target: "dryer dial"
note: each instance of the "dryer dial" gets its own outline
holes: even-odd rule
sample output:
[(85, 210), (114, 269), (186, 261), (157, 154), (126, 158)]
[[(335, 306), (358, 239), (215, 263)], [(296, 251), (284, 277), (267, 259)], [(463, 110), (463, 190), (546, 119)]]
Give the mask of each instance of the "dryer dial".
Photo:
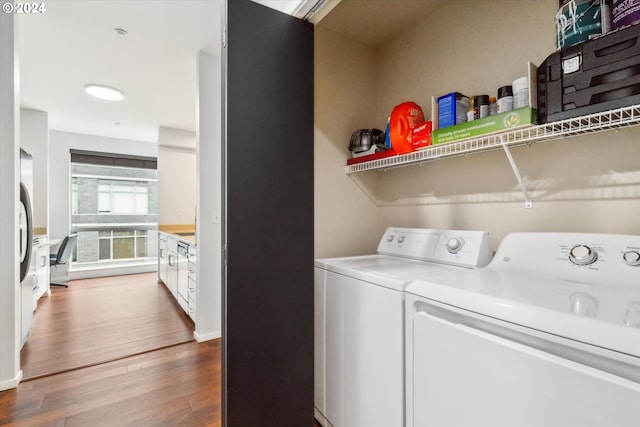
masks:
[(640, 251), (628, 251), (623, 254), (623, 262), (628, 265), (632, 266), (636, 266), (640, 265)]
[(448, 240), (446, 245), (449, 253), (455, 254), (461, 250), (464, 245), (464, 239), (461, 237), (455, 237)]
[(597, 252), (588, 246), (584, 245), (577, 245), (572, 247), (569, 253), (569, 257), (570, 261), (577, 265), (587, 265), (592, 263), (597, 260)]

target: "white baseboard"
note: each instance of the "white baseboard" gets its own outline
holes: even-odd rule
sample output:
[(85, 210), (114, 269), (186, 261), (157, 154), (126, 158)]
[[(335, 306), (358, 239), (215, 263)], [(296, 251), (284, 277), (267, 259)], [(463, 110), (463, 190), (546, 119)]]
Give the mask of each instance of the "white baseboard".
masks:
[(17, 388), (18, 384), (19, 384), (23, 377), (23, 372), (21, 369), (14, 378), (9, 380), (0, 381), (0, 391), (2, 391)]
[(324, 427), (329, 427), (333, 425), (329, 423), (329, 422), (319, 410), (314, 406), (314, 416), (316, 420), (320, 425)]
[(215, 331), (208, 333), (202, 334), (198, 334), (198, 332), (194, 331), (193, 335), (195, 340), (199, 343), (219, 338), (221, 337), (221, 331), (217, 330), (219, 331)]
[(68, 272), (68, 280), (86, 279), (101, 277), (115, 276), (133, 274), (145, 273), (157, 271), (157, 263), (152, 263), (148, 264), (144, 264), (123, 266), (111, 266), (98, 268), (74, 269)]

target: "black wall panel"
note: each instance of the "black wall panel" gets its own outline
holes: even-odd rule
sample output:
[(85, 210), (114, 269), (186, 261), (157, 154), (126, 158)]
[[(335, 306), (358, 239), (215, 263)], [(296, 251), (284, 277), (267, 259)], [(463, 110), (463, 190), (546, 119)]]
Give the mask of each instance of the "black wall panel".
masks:
[(313, 25), (245, 0), (232, 0), (228, 2), (227, 93), (226, 127), (226, 238), (228, 253), (223, 300), (223, 417), (226, 426), (313, 426), (313, 83)]

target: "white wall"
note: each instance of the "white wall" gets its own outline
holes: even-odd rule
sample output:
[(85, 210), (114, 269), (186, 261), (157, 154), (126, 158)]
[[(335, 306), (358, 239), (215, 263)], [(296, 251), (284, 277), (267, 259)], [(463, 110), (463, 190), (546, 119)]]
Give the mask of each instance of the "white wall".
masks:
[(377, 208), (350, 178), (342, 170), (351, 154), (348, 149), (351, 133), (360, 128), (375, 127), (376, 95), (375, 51), (371, 48), (349, 40), (319, 24), (315, 28), (314, 65), (315, 69), (314, 120), (315, 124), (314, 135), (314, 207), (315, 239), (314, 254), (316, 258), (352, 255), (368, 253), (376, 247), (379, 236), (377, 232), (378, 223)]
[(32, 203), (34, 226), (35, 229), (34, 234), (47, 234), (49, 219), (49, 188), (48, 184), (49, 164), (49, 142), (48, 113), (29, 109), (20, 109), (20, 147), (32, 155), (33, 159), (33, 165), (34, 185), (32, 197)]
[(193, 225), (196, 217), (196, 136), (194, 132), (160, 126), (159, 130), (158, 153), (158, 192), (159, 196), (158, 211), (158, 222), (160, 227), (168, 225)]
[(50, 134), (50, 228), (49, 238), (62, 238), (70, 233), (70, 149), (154, 157), (157, 157), (157, 144), (153, 143), (88, 135), (52, 130)]
[[(640, 127), (553, 141), (511, 149), (533, 200), (533, 209), (524, 209), (523, 197), (503, 152), (497, 151), (454, 158), (386, 171), (361, 173), (353, 177), (361, 182), (360, 194), (373, 193), (377, 207), (362, 221), (375, 218), (377, 229), (373, 234), (377, 239), (387, 226), (474, 229), (490, 231), (495, 250), (505, 234), (517, 231), (569, 231), (640, 234)], [(388, 42), (375, 51), (373, 60), (377, 71), (372, 89), (376, 94), (376, 115), (368, 124), (353, 123), (353, 113), (342, 109), (342, 105), (353, 102), (354, 93), (346, 91), (342, 84), (347, 76), (328, 83), (321, 89), (331, 94), (342, 90), (345, 94), (332, 100), (324, 93), (317, 95), (323, 102), (322, 109), (334, 108), (346, 116), (333, 115), (331, 125), (337, 131), (325, 139), (316, 131), (316, 144), (319, 150), (343, 150), (331, 158), (316, 164), (316, 180), (334, 185), (336, 195), (324, 196), (324, 201), (340, 201), (331, 208), (344, 212), (362, 212), (359, 196), (344, 197), (352, 189), (348, 179), (340, 176), (347, 157), (346, 147), (350, 132), (360, 127), (382, 126), (394, 105), (409, 100), (417, 101), (429, 117), (431, 97), (455, 91), (470, 95), (487, 93), (495, 95), (496, 89), (525, 74), (527, 60), (538, 65), (555, 50), (555, 24), (556, 0), (545, 0), (536, 2), (460, 0), (446, 3), (421, 25), (409, 25), (407, 32)], [(337, 214), (328, 222), (329, 214), (321, 211), (327, 207), (316, 207), (316, 254), (337, 253), (322, 235), (340, 227), (351, 229), (351, 238), (368, 239), (364, 229), (353, 230), (351, 219), (342, 220)], [(317, 80), (326, 78), (319, 71), (332, 67), (330, 75), (349, 72), (359, 76), (363, 67), (354, 67), (340, 60), (341, 47), (335, 48), (317, 30), (316, 38), (338, 53), (335, 60), (332, 55), (316, 56)], [(369, 241), (366, 253), (375, 251), (375, 242)], [(322, 196), (322, 187), (315, 197)]]
[(221, 62), (220, 58), (200, 52), (198, 56), (197, 96), (197, 183), (197, 207), (198, 211), (197, 236), (197, 249), (198, 253), (197, 272), (198, 283), (197, 294), (196, 328), (194, 335), (198, 342), (221, 337), (221, 327), (222, 254), (222, 228), (221, 224), (222, 192), (222, 90)]
[(15, 388), (23, 376), (19, 369), (20, 319), (20, 294), (19, 290), (18, 227), (19, 141), (19, 91), (18, 78), (19, 72), (17, 52), (17, 24), (13, 14), (0, 13), (0, 390)]

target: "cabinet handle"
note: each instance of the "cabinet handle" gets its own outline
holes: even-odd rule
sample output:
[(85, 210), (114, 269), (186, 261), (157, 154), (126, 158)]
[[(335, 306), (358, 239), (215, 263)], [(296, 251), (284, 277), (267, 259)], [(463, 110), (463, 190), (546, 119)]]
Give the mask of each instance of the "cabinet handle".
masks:
[(160, 250), (160, 258), (165, 258), (164, 251), (164, 250), (162, 247)]
[(41, 255), (41, 267), (46, 267), (47, 263), (46, 260), (47, 262), (47, 257), (43, 255), (42, 257)]
[(175, 264), (175, 256), (172, 254), (170, 254), (168, 258), (168, 265), (170, 266), (174, 266)]

